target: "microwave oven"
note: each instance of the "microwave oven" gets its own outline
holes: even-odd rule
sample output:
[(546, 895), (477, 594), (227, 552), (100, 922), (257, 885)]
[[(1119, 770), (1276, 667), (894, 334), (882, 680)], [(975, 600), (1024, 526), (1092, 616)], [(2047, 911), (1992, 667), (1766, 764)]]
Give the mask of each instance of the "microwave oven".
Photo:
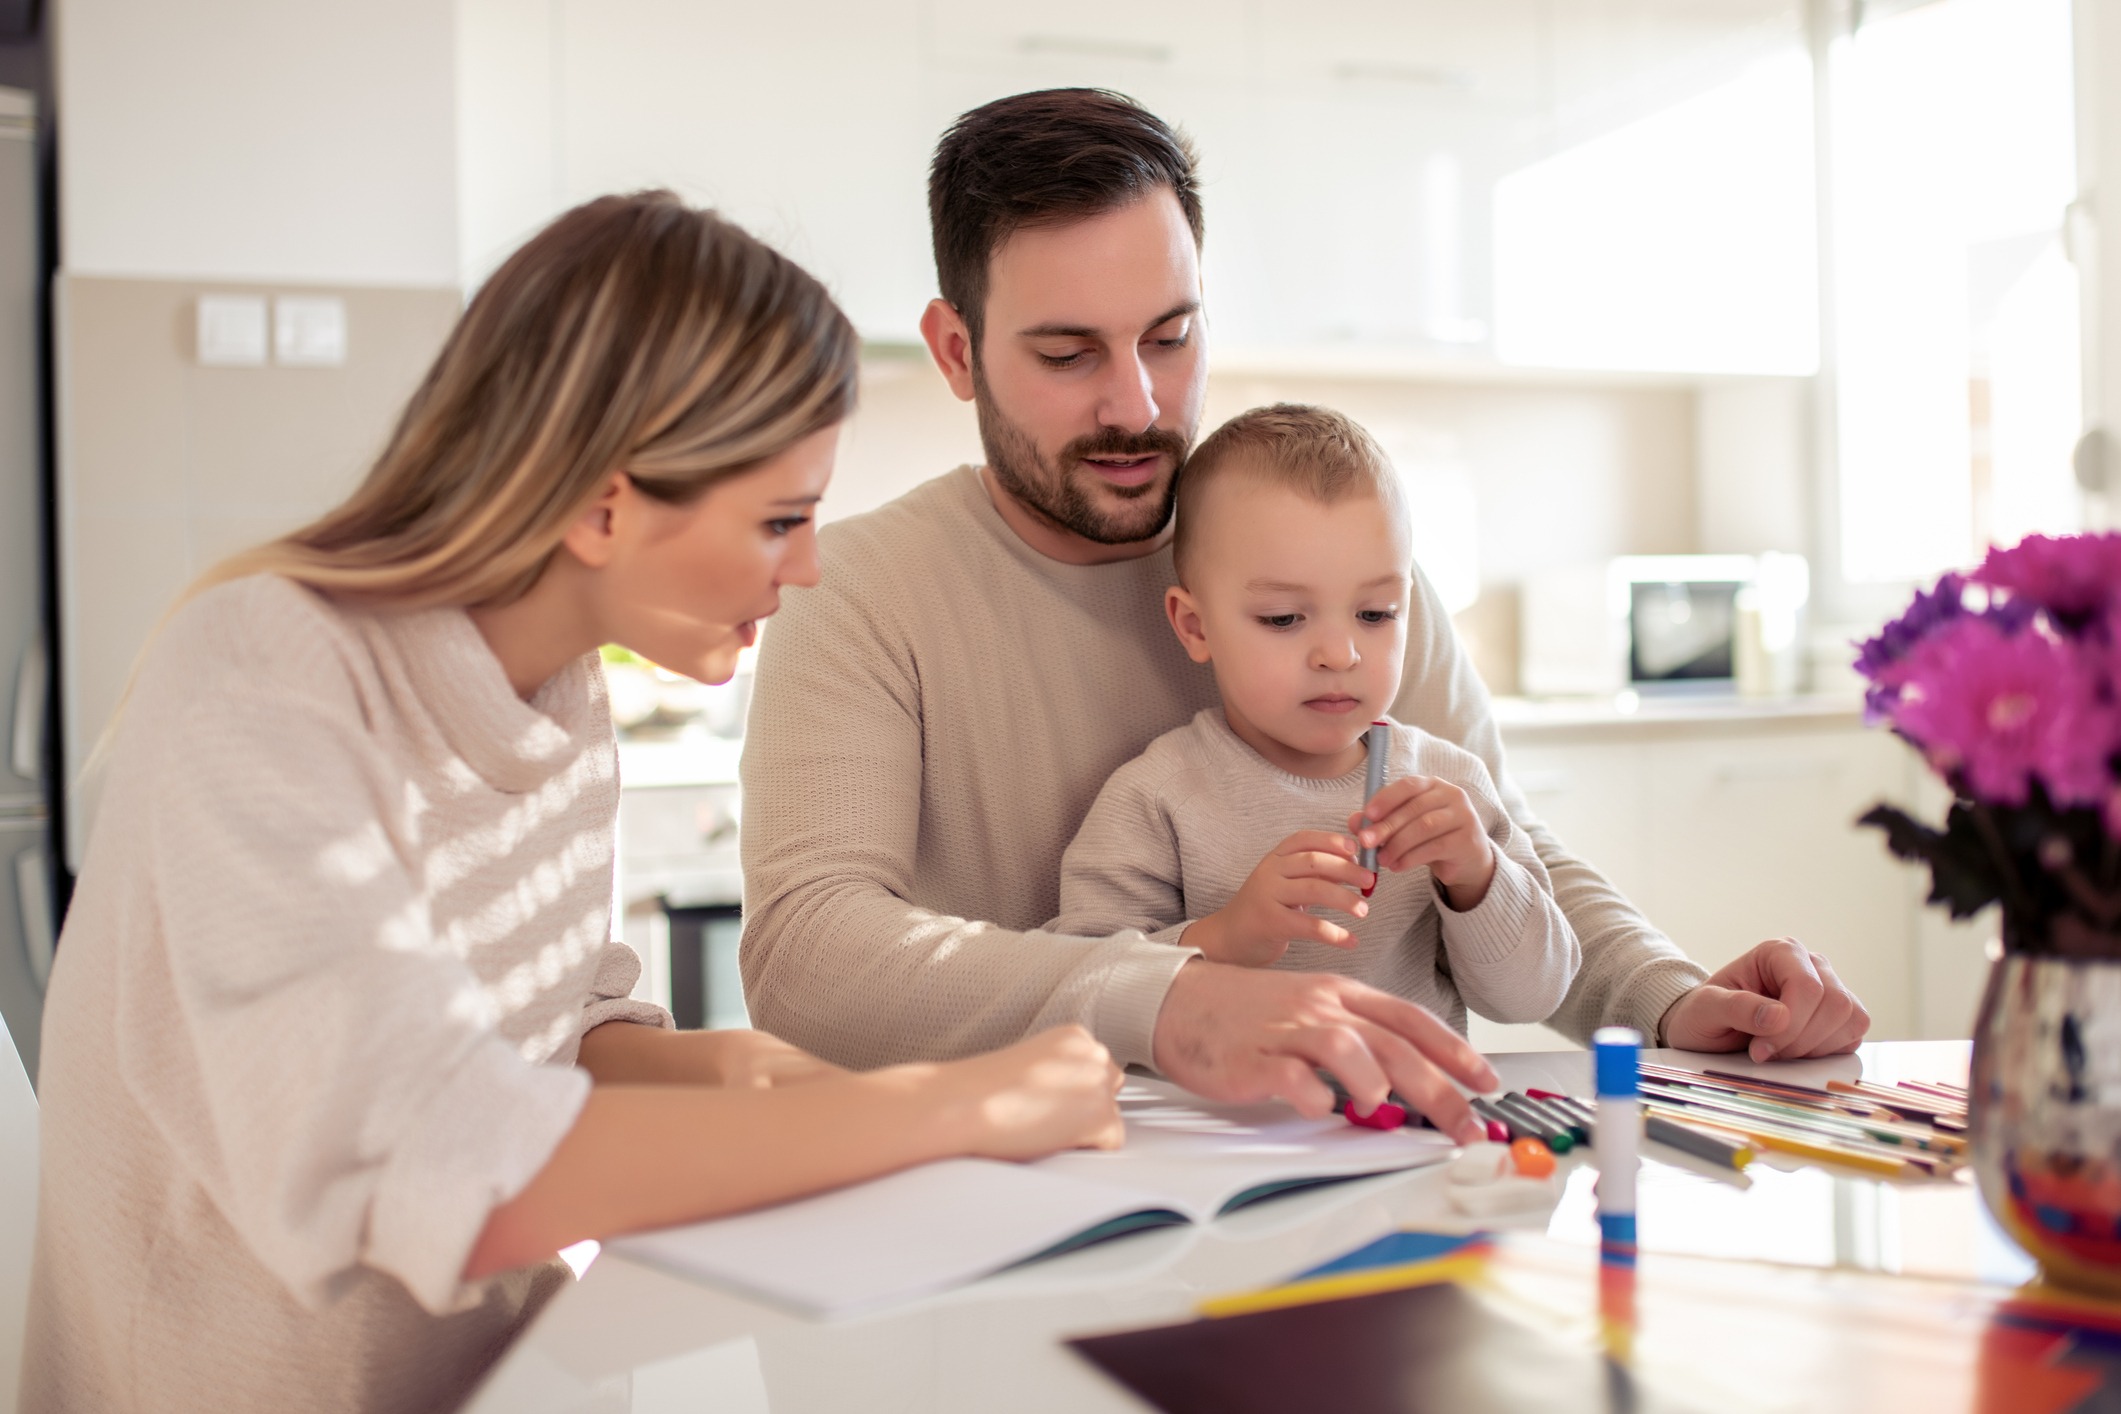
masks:
[(1775, 695), (1797, 690), (1802, 621), (1809, 590), (1808, 564), (1801, 555), (1622, 556), (1599, 564), (1549, 570), (1527, 578), (1522, 591), (1520, 687), (1531, 696), (1606, 695), (1628, 690), (1649, 693), (1722, 692)]

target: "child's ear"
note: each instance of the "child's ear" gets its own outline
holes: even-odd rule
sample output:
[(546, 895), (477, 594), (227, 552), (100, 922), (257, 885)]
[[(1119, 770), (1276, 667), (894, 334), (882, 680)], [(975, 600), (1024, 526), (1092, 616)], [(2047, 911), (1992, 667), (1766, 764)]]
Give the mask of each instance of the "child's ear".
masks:
[(1200, 612), (1191, 594), (1183, 586), (1175, 585), (1167, 589), (1165, 603), (1167, 618), (1190, 659), (1198, 664), (1211, 661), (1211, 654)]

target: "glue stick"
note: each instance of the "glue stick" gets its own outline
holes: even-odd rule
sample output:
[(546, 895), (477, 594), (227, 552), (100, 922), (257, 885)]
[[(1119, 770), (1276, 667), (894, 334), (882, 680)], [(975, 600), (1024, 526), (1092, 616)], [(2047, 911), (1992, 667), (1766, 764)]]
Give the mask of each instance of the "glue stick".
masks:
[(1624, 1363), (1631, 1352), (1634, 1322), (1634, 1280), (1637, 1257), (1636, 1194), (1642, 1120), (1639, 1107), (1639, 1071), (1640, 1033), (1630, 1028), (1608, 1027), (1594, 1032), (1596, 1104), (1592, 1142), (1599, 1171), (1597, 1205), (1600, 1234), (1600, 1293), (1601, 1323), (1608, 1355)]

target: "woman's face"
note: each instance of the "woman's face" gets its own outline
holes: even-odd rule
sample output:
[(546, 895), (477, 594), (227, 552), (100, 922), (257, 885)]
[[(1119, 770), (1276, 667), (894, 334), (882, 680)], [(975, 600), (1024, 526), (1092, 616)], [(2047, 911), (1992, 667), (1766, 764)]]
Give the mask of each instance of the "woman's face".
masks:
[(756, 640), (758, 623), (778, 610), (782, 586), (813, 586), (819, 579), (814, 510), (830, 479), (839, 439), (838, 425), (816, 432), (753, 470), (721, 480), (693, 502), (680, 507), (657, 501), (628, 484), (628, 525), (599, 579), (607, 638), (667, 668), (708, 684), (732, 678), (740, 650)]

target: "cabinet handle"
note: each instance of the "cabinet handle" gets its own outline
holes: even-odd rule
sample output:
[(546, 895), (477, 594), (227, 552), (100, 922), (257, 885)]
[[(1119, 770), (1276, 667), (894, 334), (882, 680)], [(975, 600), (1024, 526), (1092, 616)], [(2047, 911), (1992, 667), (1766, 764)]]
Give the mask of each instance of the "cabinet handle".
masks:
[(40, 635), (33, 638), (24, 650), (18, 669), (11, 738), (11, 763), (14, 774), (29, 780), (39, 780), (43, 773), (41, 757), (43, 741), (42, 722), (47, 697), (48, 661), (43, 640)]

